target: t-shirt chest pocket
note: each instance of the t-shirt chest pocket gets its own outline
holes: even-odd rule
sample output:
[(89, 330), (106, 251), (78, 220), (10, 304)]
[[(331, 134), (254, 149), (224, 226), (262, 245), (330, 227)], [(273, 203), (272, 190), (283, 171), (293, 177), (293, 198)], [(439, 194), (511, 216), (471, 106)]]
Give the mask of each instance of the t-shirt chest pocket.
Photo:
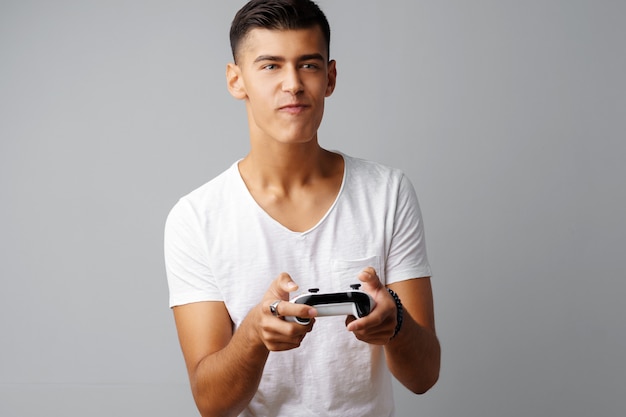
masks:
[(385, 284), (384, 275), (381, 266), (381, 260), (380, 256), (372, 256), (359, 259), (332, 259), (331, 272), (336, 291), (348, 290), (352, 284), (359, 284), (358, 274), (366, 268), (369, 267), (373, 267), (376, 271), (382, 283)]

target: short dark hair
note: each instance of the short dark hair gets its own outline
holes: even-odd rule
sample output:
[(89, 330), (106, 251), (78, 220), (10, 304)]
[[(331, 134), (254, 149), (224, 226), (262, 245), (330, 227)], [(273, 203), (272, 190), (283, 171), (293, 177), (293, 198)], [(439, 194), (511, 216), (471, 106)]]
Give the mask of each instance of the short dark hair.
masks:
[(236, 63), (240, 45), (252, 29), (259, 28), (274, 30), (285, 30), (308, 29), (319, 25), (326, 42), (328, 57), (330, 57), (330, 27), (326, 17), (317, 4), (310, 0), (251, 0), (237, 12), (231, 25), (230, 34), (230, 40), (233, 57)]

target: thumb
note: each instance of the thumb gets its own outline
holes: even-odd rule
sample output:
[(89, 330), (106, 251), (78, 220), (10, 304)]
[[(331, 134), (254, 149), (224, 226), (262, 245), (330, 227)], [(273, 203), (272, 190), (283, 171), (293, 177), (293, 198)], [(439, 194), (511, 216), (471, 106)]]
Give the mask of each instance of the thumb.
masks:
[(382, 287), (382, 283), (381, 283), (376, 271), (373, 267), (368, 267), (359, 273), (358, 278), (365, 286), (369, 290), (374, 291)]
[(281, 273), (273, 282), (272, 289), (274, 293), (278, 299), (289, 300), (289, 293), (290, 293), (298, 289), (298, 285), (292, 280), (289, 274), (285, 273)]

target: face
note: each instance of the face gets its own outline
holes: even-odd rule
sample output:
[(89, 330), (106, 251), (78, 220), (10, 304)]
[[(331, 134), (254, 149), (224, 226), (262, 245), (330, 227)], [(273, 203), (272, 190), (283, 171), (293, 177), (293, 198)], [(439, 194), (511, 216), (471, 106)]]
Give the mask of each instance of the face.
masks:
[(252, 140), (275, 141), (282, 143), (305, 143), (317, 139), (317, 132), (322, 120), (325, 98), (331, 95), (334, 89), (336, 76), (335, 62), (328, 60), (325, 41), (321, 31), (317, 26), (311, 29), (289, 30), (281, 30), (253, 29), (243, 42), (238, 54), (237, 64), (229, 64), (227, 71), (227, 78), (229, 90), (233, 96), (246, 102), (250, 131)]

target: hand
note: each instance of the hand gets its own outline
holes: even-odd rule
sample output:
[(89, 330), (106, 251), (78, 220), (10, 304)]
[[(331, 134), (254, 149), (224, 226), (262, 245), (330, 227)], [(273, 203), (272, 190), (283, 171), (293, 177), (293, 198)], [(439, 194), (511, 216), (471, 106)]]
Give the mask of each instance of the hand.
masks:
[[(306, 334), (312, 330), (317, 310), (307, 305), (289, 303), (289, 294), (299, 288), (287, 273), (282, 273), (271, 283), (260, 304), (255, 307), (254, 314), (254, 320), (259, 338), (269, 351), (281, 351), (293, 349), (299, 347)], [(284, 321), (283, 316), (294, 316), (312, 319), (307, 325)], [(277, 300), (281, 300), (276, 309), (279, 315), (274, 317), (269, 306)]]
[(354, 333), (355, 337), (360, 340), (371, 344), (382, 345), (387, 344), (393, 336), (395, 330), (397, 319), (397, 308), (394, 300), (380, 281), (374, 268), (368, 267), (357, 276), (362, 283), (362, 290), (368, 293), (375, 301), (376, 305), (369, 315), (358, 319), (353, 316), (349, 316), (346, 320), (346, 325), (348, 330)]

